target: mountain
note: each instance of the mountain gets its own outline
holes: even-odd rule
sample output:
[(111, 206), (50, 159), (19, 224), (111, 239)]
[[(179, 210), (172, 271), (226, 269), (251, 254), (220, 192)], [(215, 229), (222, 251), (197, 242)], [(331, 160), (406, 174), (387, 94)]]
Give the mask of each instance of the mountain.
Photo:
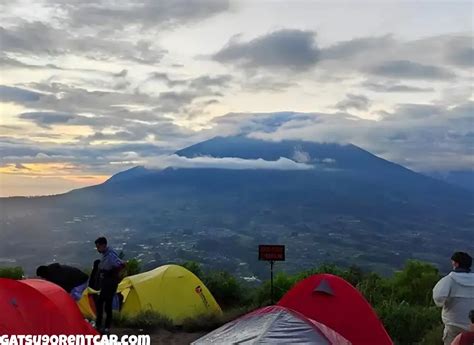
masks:
[(457, 171), (453, 171), (441, 173), (439, 172), (434, 172), (428, 175), (433, 177), (446, 182), (469, 190), (474, 192), (474, 171), (470, 170), (459, 170)]
[[(192, 162), (195, 157), (213, 159), (213, 167), (150, 169), (138, 167), (116, 174), (103, 184), (52, 197), (0, 199), (2, 209), (0, 247), (4, 260), (14, 257), (19, 264), (31, 266), (53, 260), (83, 265), (93, 261), (92, 241), (100, 234), (106, 234), (112, 243), (130, 257), (139, 256), (147, 268), (169, 261), (197, 260), (210, 267), (226, 269), (245, 277), (257, 276), (262, 277), (266, 274), (266, 266), (257, 260), (256, 245), (263, 243), (287, 244), (287, 262), (278, 266), (294, 272), (321, 263), (356, 264), (383, 272), (395, 269), (407, 258), (419, 258), (442, 265), (453, 250), (468, 249), (465, 244), (473, 241), (474, 210), (473, 193), (430, 177), (425, 176), (380, 158), (356, 146), (295, 141), (269, 142), (240, 136), (224, 138), (219, 137), (176, 151), (177, 155)], [(278, 161), (282, 156), (304, 165), (305, 169), (270, 169), (260, 164), (257, 168), (237, 169), (226, 166), (228, 159)]]

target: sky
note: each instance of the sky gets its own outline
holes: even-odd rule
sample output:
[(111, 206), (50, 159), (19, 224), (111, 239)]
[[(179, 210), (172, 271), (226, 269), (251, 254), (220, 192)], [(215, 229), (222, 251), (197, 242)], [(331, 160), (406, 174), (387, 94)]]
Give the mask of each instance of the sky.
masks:
[[(474, 125), (472, 88), (474, 60), (473, 39), (473, 4), (468, 1), (296, 1), (150, 0), (139, 1), (77, 0), (18, 1), (0, 3), (0, 196), (54, 194), (102, 182), (115, 173), (136, 166), (167, 162), (181, 166), (194, 166), (203, 162), (184, 162), (172, 154), (176, 150), (212, 137), (242, 134), (270, 141), (297, 139), (321, 142), (352, 143), (380, 156), (420, 172), (471, 171), (474, 166)], [(272, 167), (306, 168), (285, 159), (269, 163)], [(262, 162), (239, 162), (245, 165), (270, 166)]]

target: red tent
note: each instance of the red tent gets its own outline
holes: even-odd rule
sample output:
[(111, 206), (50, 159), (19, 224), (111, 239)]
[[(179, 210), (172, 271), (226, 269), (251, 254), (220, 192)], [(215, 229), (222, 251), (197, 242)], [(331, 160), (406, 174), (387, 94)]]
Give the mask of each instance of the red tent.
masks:
[(0, 317), (0, 334), (10, 335), (19, 334), (45, 335), (74, 334), (98, 334), (82, 316), (74, 300), (60, 287), (52, 283), (42, 280), (33, 279), (20, 281), (0, 278), (0, 304), (1, 308)]
[(328, 274), (318, 274), (310, 277), (298, 283), (289, 291), (283, 297), (278, 304), (285, 307), (293, 309), (314, 320), (320, 322), (341, 334), (355, 345), (393, 345), (393, 343), (371, 306), (359, 292), (350, 284), (340, 277)]
[(301, 344), (328, 345), (352, 345), (349, 341), (336, 332), (325, 326), (319, 323), (309, 319), (297, 312), (290, 309), (279, 306), (269, 306), (255, 311), (245, 315), (222, 326), (192, 343), (194, 345), (217, 344)]

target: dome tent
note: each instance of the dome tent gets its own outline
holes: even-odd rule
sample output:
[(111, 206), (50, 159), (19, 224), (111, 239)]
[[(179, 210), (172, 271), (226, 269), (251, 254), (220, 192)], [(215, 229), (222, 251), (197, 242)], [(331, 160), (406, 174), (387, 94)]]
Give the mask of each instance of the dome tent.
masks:
[(192, 343), (194, 345), (217, 344), (303, 344), (326, 345), (350, 345), (351, 343), (339, 334), (324, 325), (309, 319), (297, 312), (290, 309), (279, 306), (271, 306), (262, 308), (243, 316), (224, 325)]
[(88, 319), (93, 320), (96, 318), (96, 309), (94, 297), (98, 295), (99, 292), (88, 287), (83, 292), (81, 297), (77, 302), (80, 311), (84, 317)]
[(39, 279), (16, 280), (0, 278), (0, 303), (1, 307), (0, 320), (0, 334), (9, 335), (21, 334), (42, 335), (55, 335), (64, 334), (68, 335), (77, 334), (89, 334), (96, 335), (97, 333), (83, 318), (77, 306), (71, 297), (60, 287), (52, 283)]
[(324, 324), (333, 329), (349, 340), (355, 345), (392, 345), (393, 343), (390, 338), (378, 317), (370, 305), (360, 293), (350, 284), (342, 278), (329, 274), (317, 274), (303, 280), (296, 284), (291, 290), (287, 292), (279, 302), (278, 305), (293, 309), (314, 320)]
[(150, 271), (124, 278), (118, 288), (118, 292), (122, 294), (123, 298), (123, 302), (121, 313), (128, 315), (133, 315), (146, 310), (153, 310), (170, 319), (176, 325), (181, 325), (184, 319), (198, 317), (205, 314), (221, 314), (222, 312), (219, 306), (210, 292), (200, 279), (191, 272), (183, 267), (176, 265), (165, 265)]

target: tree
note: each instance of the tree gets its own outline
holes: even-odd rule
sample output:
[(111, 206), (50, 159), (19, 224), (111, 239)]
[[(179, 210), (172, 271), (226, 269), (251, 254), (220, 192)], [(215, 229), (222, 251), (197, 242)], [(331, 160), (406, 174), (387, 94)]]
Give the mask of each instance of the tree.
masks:
[(139, 274), (141, 271), (141, 262), (140, 260), (136, 258), (131, 258), (133, 259), (129, 259), (126, 263), (125, 274), (125, 276), (129, 276)]
[(24, 272), (22, 267), (16, 266), (18, 267), (0, 267), (0, 278), (7, 278), (14, 279), (18, 280), (23, 278), (24, 276)]
[(204, 274), (200, 264), (194, 261), (185, 261), (181, 266), (185, 268), (197, 276), (198, 278), (203, 279)]
[(402, 271), (396, 272), (393, 279), (393, 286), (396, 299), (400, 302), (404, 301), (411, 304), (425, 305), (429, 306), (432, 302), (432, 289), (440, 278), (439, 270), (431, 264), (413, 260), (409, 260)]
[(203, 281), (212, 294), (215, 298), (219, 305), (224, 308), (227, 307), (241, 306), (245, 304), (244, 297), (244, 293), (243, 288), (237, 279), (233, 276), (227, 272), (223, 271), (219, 271), (215, 272), (211, 272), (205, 275)]

